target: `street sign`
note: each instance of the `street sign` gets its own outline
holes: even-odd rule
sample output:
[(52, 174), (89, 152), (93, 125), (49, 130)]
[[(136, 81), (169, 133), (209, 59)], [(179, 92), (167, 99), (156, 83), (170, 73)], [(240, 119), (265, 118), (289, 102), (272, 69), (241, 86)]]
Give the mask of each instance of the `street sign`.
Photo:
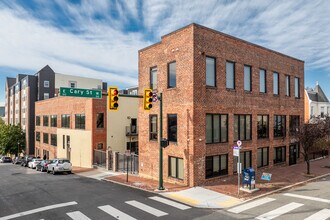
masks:
[(243, 144), (242, 143), (239, 139), (237, 142), (238, 147), (239, 147)]
[(61, 87), (60, 90), (60, 96), (66, 96), (77, 97), (92, 98), (96, 98), (101, 99), (102, 97), (102, 90), (85, 89), (75, 88), (69, 88)]
[(239, 147), (235, 146), (233, 149), (233, 156), (234, 156), (238, 157), (240, 153), (240, 151)]
[(264, 180), (270, 181), (271, 179), (272, 174), (268, 173), (262, 173), (261, 179)]
[(158, 96), (157, 91), (153, 91), (153, 96), (152, 97), (153, 101), (151, 102), (157, 102), (158, 100)]

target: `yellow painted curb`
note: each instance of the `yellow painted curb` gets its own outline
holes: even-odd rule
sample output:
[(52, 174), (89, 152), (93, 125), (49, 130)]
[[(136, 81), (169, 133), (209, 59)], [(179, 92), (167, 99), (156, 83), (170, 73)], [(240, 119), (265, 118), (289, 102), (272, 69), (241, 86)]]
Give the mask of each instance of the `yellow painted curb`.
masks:
[(222, 207), (223, 208), (225, 208), (233, 206), (240, 203), (242, 201), (236, 198), (232, 198), (223, 202), (218, 203), (218, 205)]
[(195, 206), (201, 203), (200, 201), (193, 199), (192, 199), (188, 197), (177, 194), (168, 194), (167, 197), (168, 197), (181, 202), (187, 204), (192, 205), (190, 206)]

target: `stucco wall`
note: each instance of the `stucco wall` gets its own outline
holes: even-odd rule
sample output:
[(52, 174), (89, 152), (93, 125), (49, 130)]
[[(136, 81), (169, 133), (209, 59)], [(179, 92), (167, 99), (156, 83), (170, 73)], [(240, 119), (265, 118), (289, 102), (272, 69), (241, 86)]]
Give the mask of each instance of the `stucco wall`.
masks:
[(62, 74), (56, 73), (55, 76), (55, 88), (66, 87), (70, 87), (70, 86), (69, 82), (72, 81), (76, 82), (76, 86), (77, 88), (94, 89), (102, 89), (102, 80), (75, 76)]
[[(129, 137), (126, 136), (126, 126), (130, 126), (131, 119), (127, 117), (134, 118), (138, 119), (138, 108), (139, 98), (135, 97), (125, 97), (119, 96), (119, 106), (118, 111), (107, 111), (107, 146), (111, 148), (112, 151), (116, 151), (123, 152), (126, 150), (126, 143), (129, 142)], [(132, 142), (137, 141), (137, 137), (132, 137)]]
[(72, 165), (75, 166), (88, 168), (92, 168), (92, 147), (91, 149), (92, 143), (92, 135), (91, 131), (80, 130), (66, 129), (57, 129), (57, 141), (58, 145), (57, 150), (57, 157), (60, 158), (68, 158), (67, 149), (67, 148), (66, 143), (63, 149), (63, 135), (65, 135), (65, 140), (64, 144), (66, 142), (66, 136), (70, 136), (71, 160)]

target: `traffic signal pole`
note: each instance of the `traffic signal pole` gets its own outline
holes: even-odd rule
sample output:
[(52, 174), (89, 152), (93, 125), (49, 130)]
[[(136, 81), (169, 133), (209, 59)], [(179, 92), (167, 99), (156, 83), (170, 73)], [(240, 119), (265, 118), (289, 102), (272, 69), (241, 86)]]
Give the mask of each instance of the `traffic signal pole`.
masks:
[(163, 112), (162, 105), (162, 94), (161, 92), (158, 98), (158, 99), (160, 102), (160, 132), (159, 149), (159, 188), (157, 189), (162, 190), (164, 190), (163, 181), (163, 148), (161, 142), (163, 138), (163, 119), (162, 110)]

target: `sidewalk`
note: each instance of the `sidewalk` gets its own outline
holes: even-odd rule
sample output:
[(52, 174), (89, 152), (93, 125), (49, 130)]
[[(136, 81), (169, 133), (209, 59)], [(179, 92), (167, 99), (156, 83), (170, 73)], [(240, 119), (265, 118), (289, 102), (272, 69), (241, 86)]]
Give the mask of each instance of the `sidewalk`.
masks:
[[(126, 182), (126, 174), (110, 172), (105, 170), (101, 171), (99, 169), (81, 173), (77, 175), (85, 176), (101, 180), (109, 181), (141, 189), (152, 192), (157, 192), (164, 196), (172, 199), (195, 207), (206, 208), (227, 208), (238, 204), (246, 200), (262, 196), (276, 191), (284, 187), (289, 187), (295, 184), (303, 182), (303, 183), (316, 177), (328, 174), (330, 175), (330, 158), (325, 158), (311, 162), (311, 171), (312, 175), (306, 175), (306, 164), (302, 163), (291, 166), (277, 166), (270, 169), (266, 168), (258, 171), (256, 178), (256, 187), (260, 189), (260, 190), (251, 194), (241, 191), (239, 197), (237, 194), (237, 175), (219, 178), (217, 182), (199, 187), (194, 187), (190, 188), (186, 186), (164, 183), (165, 190), (161, 192), (157, 191), (158, 185), (158, 180), (145, 179), (135, 175), (129, 175), (128, 182)], [(262, 172), (270, 173), (272, 174), (272, 178), (270, 182), (262, 180), (261, 179)]]

